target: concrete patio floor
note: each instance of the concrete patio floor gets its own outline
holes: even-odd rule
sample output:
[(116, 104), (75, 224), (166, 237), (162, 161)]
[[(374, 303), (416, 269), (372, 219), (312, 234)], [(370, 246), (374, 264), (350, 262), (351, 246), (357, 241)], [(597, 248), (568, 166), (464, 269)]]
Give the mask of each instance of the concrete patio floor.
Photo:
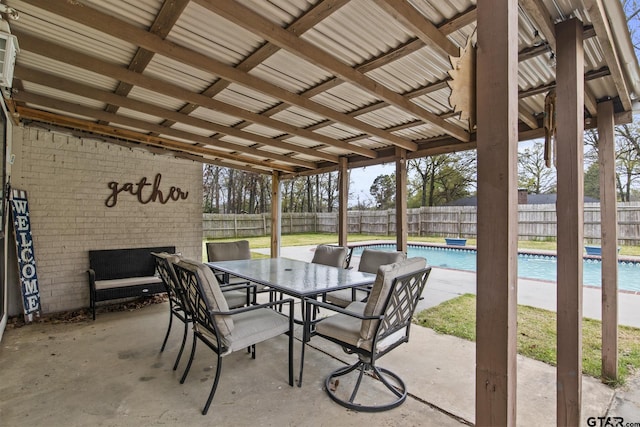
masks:
[[(407, 384), (409, 398), (399, 408), (374, 414), (350, 411), (332, 402), (323, 390), (326, 374), (354, 359), (335, 345), (319, 338), (313, 338), (305, 356), (304, 383), (300, 389), (287, 384), (287, 338), (283, 336), (258, 345), (256, 361), (243, 352), (237, 352), (224, 358), (220, 383), (208, 416), (200, 413), (212, 384), (215, 371), (215, 357), (209, 349), (200, 344), (190, 375), (182, 386), (178, 381), (186, 361), (185, 355), (177, 371), (172, 370), (181, 335), (176, 324), (165, 353), (158, 352), (168, 323), (168, 302), (131, 311), (99, 313), (96, 321), (54, 324), (42, 323), (6, 330), (0, 348), (0, 426), (56, 426), (228, 425), (301, 426), (448, 426), (473, 424), (475, 408), (475, 343), (435, 333), (427, 328), (412, 326), (410, 341), (379, 360), (379, 365), (399, 374)], [(517, 424), (523, 426), (554, 425), (556, 410), (555, 367), (518, 356)], [(583, 377), (582, 426), (588, 417), (621, 415), (628, 422), (640, 422), (638, 383), (633, 379), (628, 387), (617, 392), (593, 378)], [(475, 275), (467, 273), (457, 276), (449, 270), (435, 269), (425, 291), (425, 304), (434, 304), (475, 287)], [(301, 342), (296, 339), (294, 351), (295, 374), (297, 378)], [(297, 248), (297, 258), (306, 259), (308, 253)]]

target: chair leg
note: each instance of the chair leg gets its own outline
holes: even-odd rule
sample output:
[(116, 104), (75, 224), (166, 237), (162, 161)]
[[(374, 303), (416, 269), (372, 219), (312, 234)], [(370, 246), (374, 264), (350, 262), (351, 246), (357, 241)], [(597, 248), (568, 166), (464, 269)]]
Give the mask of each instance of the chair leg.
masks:
[(162, 353), (164, 350), (169, 337), (172, 325), (173, 317), (174, 317), (173, 310), (173, 304), (170, 299), (170, 303), (169, 314), (170, 316), (167, 331), (165, 335), (164, 340), (162, 344), (160, 352)]
[(184, 331), (180, 349), (176, 358), (173, 368), (174, 372), (176, 370), (182, 355), (185, 346), (188, 333), (188, 322), (184, 321)]
[[(400, 377), (390, 371), (383, 368), (379, 368), (369, 363), (360, 360), (352, 365), (340, 368), (329, 375), (325, 380), (325, 388), (327, 393), (331, 399), (342, 406), (356, 411), (367, 412), (379, 412), (395, 408), (402, 404), (406, 399), (407, 395), (406, 386)], [(372, 370), (375, 375), (370, 378), (371, 381), (380, 380), (385, 387), (393, 393), (393, 400), (388, 403), (373, 405), (368, 405), (356, 403), (357, 395), (366, 371)], [(337, 396), (335, 388), (332, 388), (332, 382), (334, 378), (348, 374), (357, 369), (359, 371), (357, 380), (348, 400), (343, 399)], [(389, 380), (390, 379), (397, 384), (395, 386)]]
[[(293, 331), (291, 328), (289, 334), (289, 359), (288, 363), (289, 377), (289, 385), (292, 386), (294, 385), (293, 370), (293, 350), (294, 336)], [(303, 341), (303, 345), (304, 347), (304, 343)]]
[(203, 415), (206, 415), (207, 413), (213, 398), (218, 384), (221, 371), (221, 365), (222, 359), (220, 355), (218, 355), (217, 360), (216, 373), (213, 385), (206, 403), (204, 408), (202, 412)]
[(180, 384), (184, 384), (185, 381), (191, 366), (192, 362), (193, 361), (196, 349), (197, 336), (196, 335), (194, 331), (193, 338), (192, 347), (190, 357), (182, 377), (180, 381)]

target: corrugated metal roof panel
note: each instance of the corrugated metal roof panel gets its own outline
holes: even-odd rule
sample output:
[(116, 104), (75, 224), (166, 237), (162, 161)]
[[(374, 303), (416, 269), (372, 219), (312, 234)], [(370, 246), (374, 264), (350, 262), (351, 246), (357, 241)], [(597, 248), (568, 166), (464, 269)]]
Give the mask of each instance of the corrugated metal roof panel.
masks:
[(228, 65), (235, 65), (261, 45), (263, 41), (260, 37), (226, 20), (211, 12), (194, 2), (190, 2), (177, 22), (167, 37), (168, 40), (220, 61)]
[(324, 92), (314, 96), (312, 99), (317, 102), (335, 109), (342, 112), (349, 112), (368, 105), (378, 101), (378, 98), (354, 85), (350, 83), (346, 82), (332, 88)]
[(200, 93), (206, 89), (217, 80), (216, 76), (178, 61), (168, 58), (162, 55), (156, 54), (145, 69), (143, 74), (168, 82), (196, 93)]
[(338, 124), (332, 124), (332, 125), (323, 127), (314, 131), (323, 135), (337, 139), (345, 139), (353, 137), (360, 135), (361, 134), (356, 132), (351, 129), (351, 130), (344, 129), (342, 125)]
[(307, 110), (294, 106), (290, 106), (290, 107), (271, 116), (274, 119), (300, 127), (306, 127), (321, 122), (325, 118)]
[(48, 12), (21, 1), (17, 1), (10, 3), (20, 12), (20, 19), (10, 22), (10, 28), (19, 29), (35, 36), (94, 57), (106, 57), (112, 62), (122, 65), (128, 65), (137, 48), (136, 46), (105, 34), (89, 27), (68, 19)]
[(225, 114), (221, 112), (202, 107), (198, 107), (192, 112), (188, 115), (222, 125), (227, 126), (232, 126), (242, 121), (236, 117)]
[(257, 124), (252, 124), (242, 129), (244, 131), (251, 133), (269, 138), (274, 138), (283, 134), (282, 131), (275, 130), (271, 128)]
[(105, 103), (88, 98), (72, 94), (50, 87), (28, 82), (23, 83), (25, 92), (46, 96), (52, 98), (69, 102), (88, 107), (96, 109), (103, 109), (107, 106)]
[(332, 75), (321, 68), (286, 51), (280, 50), (265, 61), (250, 71), (251, 74), (293, 92), (298, 93), (323, 81), (332, 76)]
[(184, 101), (173, 98), (159, 93), (135, 86), (134, 86), (128, 95), (128, 97), (164, 108), (171, 110), (179, 110), (185, 103)]
[(164, 2), (163, 0), (137, 0), (133, 2), (126, 0), (111, 0), (107, 1), (101, 0), (83, 0), (83, 3), (88, 5), (97, 10), (110, 15), (115, 16), (124, 21), (141, 28), (147, 29), (151, 26)]
[(118, 115), (120, 115), (131, 118), (151, 123), (156, 124), (161, 124), (165, 119), (161, 117), (156, 116), (133, 110), (121, 107), (118, 111)]
[(394, 20), (374, 3), (367, 0), (353, 0), (344, 6), (306, 33), (301, 37), (328, 52), (343, 62), (352, 66), (359, 64), (386, 51), (391, 47), (395, 47), (408, 40), (411, 36), (409, 32)]
[(18, 64), (37, 70), (45, 71), (50, 74), (80, 82), (103, 90), (112, 91), (117, 87), (118, 81), (100, 74), (85, 70), (81, 68), (51, 59), (26, 51), (21, 51), (17, 59)]
[(230, 84), (229, 86), (215, 96), (215, 99), (253, 112), (261, 112), (278, 103), (278, 101), (259, 92), (236, 84)]
[(193, 133), (200, 136), (209, 137), (216, 133), (210, 130), (181, 123), (174, 123), (170, 128), (181, 130), (187, 132)]
[(242, 0), (238, 2), (243, 4), (259, 14), (282, 27), (286, 26), (313, 6), (316, 2), (312, 0), (271, 0), (267, 1), (261, 0)]
[(397, 92), (404, 93), (444, 79), (448, 77), (447, 70), (452, 69), (449, 60), (428, 47), (425, 47), (413, 53), (388, 64), (382, 67), (367, 73), (368, 76)]

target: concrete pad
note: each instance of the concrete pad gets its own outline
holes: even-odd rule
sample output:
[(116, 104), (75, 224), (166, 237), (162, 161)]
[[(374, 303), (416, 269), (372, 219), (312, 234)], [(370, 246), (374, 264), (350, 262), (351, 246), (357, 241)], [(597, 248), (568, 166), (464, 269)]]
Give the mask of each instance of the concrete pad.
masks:
[[(204, 417), (200, 413), (212, 384), (215, 371), (215, 357), (209, 349), (200, 344), (189, 376), (183, 386), (178, 382), (186, 357), (176, 373), (171, 369), (178, 349), (180, 334), (176, 328), (164, 353), (159, 353), (168, 318), (168, 303), (145, 307), (131, 312), (101, 313), (95, 322), (56, 324), (35, 324), (6, 331), (0, 349), (2, 365), (2, 380), (0, 384), (0, 424), (10, 426), (32, 425), (69, 426), (103, 425), (112, 426), (174, 425), (208, 425), (237, 426), (257, 424), (268, 426), (294, 425), (299, 426), (359, 426), (363, 425), (452, 426), (460, 425), (459, 421), (418, 400), (410, 398), (401, 407), (383, 413), (371, 414), (350, 411), (332, 402), (323, 389), (325, 375), (341, 366), (341, 362), (312, 348), (307, 349), (303, 388), (290, 387), (287, 382), (287, 337), (281, 336), (257, 346), (257, 359), (253, 361), (247, 353), (240, 351), (223, 358), (223, 369), (217, 393), (208, 414)], [(300, 352), (300, 343), (296, 340), (294, 358), (296, 376)]]

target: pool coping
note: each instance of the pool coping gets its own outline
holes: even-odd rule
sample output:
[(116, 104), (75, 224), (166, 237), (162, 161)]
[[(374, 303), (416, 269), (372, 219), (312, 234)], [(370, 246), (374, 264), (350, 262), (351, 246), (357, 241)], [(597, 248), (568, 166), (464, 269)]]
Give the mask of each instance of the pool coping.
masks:
[[(423, 246), (454, 250), (460, 250), (477, 251), (477, 247), (472, 245), (460, 246), (426, 242), (408, 242), (408, 246)], [(349, 244), (346, 246), (352, 250), (356, 248), (381, 245), (395, 245), (396, 241), (390, 241), (381, 240), (377, 241), (369, 241), (362, 243), (357, 243)], [(518, 254), (529, 255), (540, 255), (557, 257), (557, 251), (533, 249), (518, 249)], [(618, 261), (636, 263), (640, 264), (640, 257), (625, 255), (618, 255)], [(601, 261), (603, 257), (595, 255), (588, 255), (584, 254), (583, 258), (588, 260)]]

